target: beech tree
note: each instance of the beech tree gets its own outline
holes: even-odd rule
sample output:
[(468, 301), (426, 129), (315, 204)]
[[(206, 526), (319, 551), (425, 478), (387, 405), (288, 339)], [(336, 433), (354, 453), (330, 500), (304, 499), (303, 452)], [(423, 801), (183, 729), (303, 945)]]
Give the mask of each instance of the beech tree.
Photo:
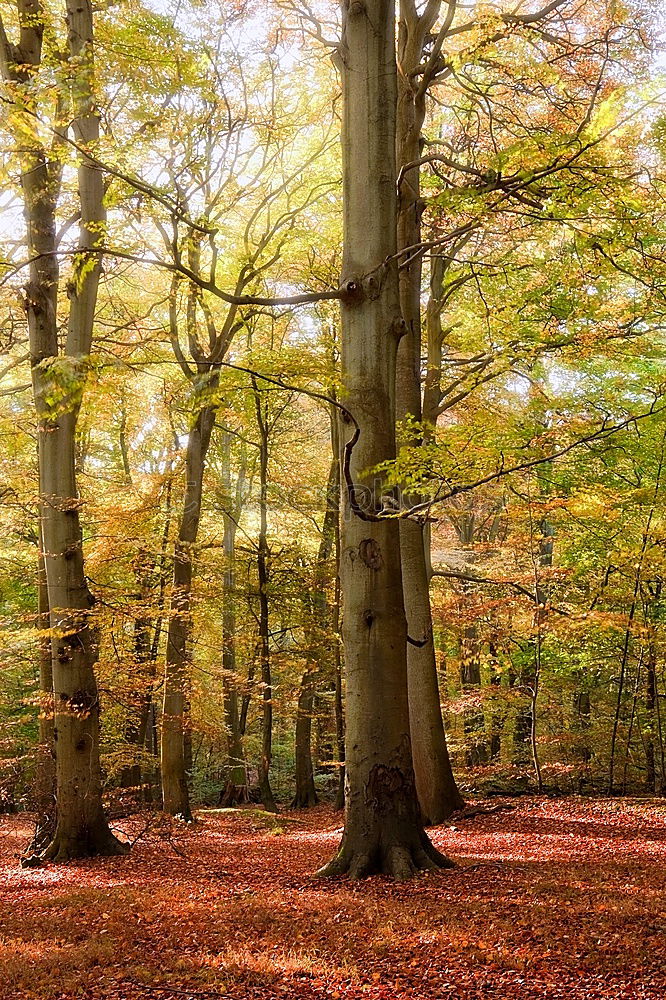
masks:
[(343, 5), (343, 29), (337, 57), (343, 83), (343, 122), (342, 127), (344, 248), (341, 309), (342, 399), (346, 414), (354, 415), (355, 429), (345, 423), (342, 462), (352, 481), (344, 486), (341, 537), (341, 569), (346, 686), (346, 791), (344, 835), (337, 855), (321, 872), (328, 875), (348, 873), (355, 878), (381, 871), (403, 880), (421, 868), (436, 868), (450, 863), (431, 846), (422, 826), (412, 764), (407, 687), (407, 626), (402, 590), (399, 523), (395, 517), (383, 515), (383, 490), (375, 468), (395, 457), (395, 378), (398, 343), (406, 328), (400, 313), (397, 259), (397, 212), (395, 159), (397, 78), (395, 48), (395, 10), (393, 0), (353, 0)]
[[(29, 280), (23, 297), (29, 332), (33, 392), (38, 424), (40, 522), (50, 621), (56, 762), (56, 826), (43, 855), (58, 862), (94, 854), (117, 854), (127, 849), (112, 835), (103, 812), (99, 751), (99, 700), (94, 669), (97, 656), (97, 637), (90, 617), (94, 602), (85, 574), (76, 477), (76, 426), (92, 341), (101, 259), (98, 249), (103, 239), (105, 220), (103, 177), (87, 153), (99, 139), (99, 118), (95, 103), (93, 13), (89, 0), (66, 3), (67, 50), (60, 69), (67, 83), (57, 92), (52, 144), (40, 140), (39, 101), (40, 75), (52, 72), (43, 63), (45, 33), (52, 30), (41, 5), (33, 0), (20, 0), (17, 6), (18, 44), (11, 43), (0, 21), (0, 59), (4, 79), (10, 87), (14, 109), (16, 150), (21, 160), (21, 184), (28, 235)], [(64, 349), (60, 347), (58, 316), (60, 281), (56, 216), (62, 178), (62, 156), (71, 130), (78, 161), (79, 239), (67, 288), (69, 310)]]
[[(396, 374), (396, 414), (398, 419), (420, 422), (422, 417), (421, 354), (421, 303), (422, 255), (415, 251), (421, 241), (421, 217), (423, 209), (420, 188), (420, 158), (427, 92), (438, 66), (437, 53), (430, 54), (423, 71), (426, 42), (440, 15), (441, 0), (427, 3), (419, 14), (414, 0), (401, 0), (397, 52), (399, 64), (396, 130), (398, 181), (398, 249), (405, 252), (400, 271), (400, 305), (405, 328), (398, 347)], [(438, 824), (463, 804), (451, 768), (441, 712), (430, 601), (427, 544), (427, 525), (407, 518), (399, 524), (404, 597), (410, 641), (407, 646), (407, 660), (411, 733), (417, 791), (424, 822)], [(455, 4), (450, 4), (448, 17), (437, 36), (436, 45), (440, 48), (455, 11)]]

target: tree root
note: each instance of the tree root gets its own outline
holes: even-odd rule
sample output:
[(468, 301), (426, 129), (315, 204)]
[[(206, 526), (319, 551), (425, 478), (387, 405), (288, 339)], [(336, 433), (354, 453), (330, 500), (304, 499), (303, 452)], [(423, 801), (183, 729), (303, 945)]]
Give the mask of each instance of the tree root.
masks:
[(119, 840), (108, 829), (97, 836), (91, 836), (80, 838), (68, 836), (57, 831), (51, 842), (39, 856), (42, 862), (50, 861), (55, 864), (65, 863), (75, 860), (92, 857), (105, 857), (122, 856), (129, 853), (130, 845)]
[(396, 881), (405, 881), (422, 872), (455, 868), (454, 863), (435, 848), (425, 834), (415, 843), (404, 844), (395, 842), (386, 844), (380, 843), (371, 850), (355, 850), (343, 842), (338, 854), (327, 864), (315, 873), (315, 877), (332, 877), (345, 875), (354, 880), (381, 874), (391, 877)]
[(292, 809), (303, 809), (315, 807), (319, 802), (318, 795), (311, 793), (303, 793), (295, 795), (291, 801), (289, 808)]
[(251, 798), (247, 784), (236, 784), (232, 781), (229, 781), (220, 795), (219, 804), (220, 808), (230, 808), (250, 802)]

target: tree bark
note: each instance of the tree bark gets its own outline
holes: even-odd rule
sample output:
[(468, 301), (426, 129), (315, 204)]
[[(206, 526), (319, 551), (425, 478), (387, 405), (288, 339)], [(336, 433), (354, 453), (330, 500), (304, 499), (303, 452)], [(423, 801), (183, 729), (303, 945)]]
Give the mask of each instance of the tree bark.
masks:
[(35, 810), (37, 814), (35, 834), (27, 853), (34, 854), (46, 848), (52, 839), (55, 830), (56, 810), (53, 674), (51, 645), (49, 633), (50, 621), (46, 572), (40, 531), (38, 538), (37, 586), (38, 602), (37, 622), (39, 633), (39, 683), (40, 695), (39, 718), (39, 742), (36, 759), (36, 770), (33, 791)]
[(191, 597), (194, 549), (200, 524), (205, 461), (214, 423), (215, 411), (211, 406), (200, 409), (189, 433), (186, 452), (186, 486), (177, 542), (175, 548), (171, 602), (166, 654), (161, 739), (161, 773), (163, 804), (164, 811), (190, 821), (192, 817), (187, 780), (185, 728), (190, 675)]
[(242, 504), (246, 471), (246, 457), (242, 453), (235, 493), (235, 502), (232, 501), (231, 486), (231, 436), (225, 432), (222, 441), (223, 454), (222, 483), (225, 495), (223, 547), (224, 559), (223, 588), (223, 681), (226, 731), (227, 735), (227, 780), (220, 797), (220, 804), (225, 808), (250, 800), (241, 726), (235, 643), (236, 620), (235, 538)]
[(259, 787), (262, 804), (267, 811), (278, 812), (270, 781), (270, 769), (272, 761), (273, 692), (272, 688), (268, 589), (269, 585), (269, 563), (270, 553), (268, 544), (267, 499), (269, 444), (269, 430), (268, 417), (254, 376), (252, 382), (254, 391), (256, 415), (260, 438), (259, 445), (260, 487), (260, 522), (257, 553), (257, 564), (259, 595), (259, 650), (262, 687), (262, 747), (259, 768)]
[[(404, 598), (408, 632), (419, 643), (407, 645), (407, 664), (412, 750), (417, 791), (424, 823), (438, 824), (464, 805), (453, 776), (446, 741), (440, 702), (430, 600), (426, 534), (422, 525), (410, 520), (400, 522), (400, 541)], [(401, 2), (397, 53), (401, 70), (398, 77), (397, 122), (397, 166), (401, 180), (398, 196), (398, 249), (414, 246), (420, 242), (422, 205), (419, 166), (404, 169), (420, 158), (422, 128), (425, 117), (425, 96), (417, 71), (422, 61), (425, 39), (435, 23), (439, 5), (429, 4), (423, 14), (418, 15), (413, 3)], [(396, 414), (399, 421), (410, 417), (419, 422), (422, 416), (421, 387), (421, 255), (412, 255), (403, 263), (400, 272), (400, 305), (406, 328), (398, 347), (396, 378)], [(422, 436), (417, 430), (414, 443), (418, 443)]]
[[(127, 849), (111, 833), (103, 812), (99, 746), (99, 701), (94, 670), (98, 643), (89, 619), (93, 601), (85, 577), (76, 475), (76, 426), (92, 337), (101, 261), (96, 249), (100, 244), (105, 223), (102, 175), (83, 152), (79, 154), (78, 175), (80, 216), (78, 250), (68, 288), (70, 308), (63, 356), (58, 343), (57, 305), (59, 281), (56, 232), (56, 206), (60, 188), (61, 168), (57, 149), (50, 154), (37, 140), (26, 150), (22, 133), (22, 189), (28, 233), (29, 278), (24, 301), (29, 333), (33, 391), (38, 421), (39, 482), (41, 529), (48, 596), (54, 695), (54, 740), (56, 748), (56, 824), (52, 840), (42, 854), (57, 862), (90, 855), (120, 853)], [(71, 72), (72, 131), (82, 150), (99, 139), (99, 121), (94, 102), (93, 14), (90, 0), (66, 0), (67, 40)], [(0, 62), (4, 79), (27, 85), (40, 70), (44, 27), (42, 9), (36, 0), (18, 0), (20, 28), (19, 46), (10, 45), (3, 27), (0, 33)], [(28, 85), (25, 102), (29, 111), (32, 102)], [(56, 128), (56, 146), (64, 139)]]
[(422, 868), (436, 868), (449, 862), (432, 847), (423, 829), (416, 792), (410, 743), (406, 653), (407, 629), (402, 589), (399, 524), (394, 517), (377, 518), (383, 508), (382, 485), (371, 472), (378, 464), (395, 458), (395, 386), (397, 345), (404, 328), (400, 313), (396, 254), (395, 129), (396, 100), (395, 11), (393, 0), (354, 0), (343, 5), (343, 33), (338, 51), (343, 83), (343, 147), (344, 239), (342, 319), (342, 400), (357, 422), (357, 431), (346, 428), (343, 461), (355, 483), (343, 490), (341, 577), (344, 605), (343, 628), (347, 689), (346, 788), (345, 828), (338, 854), (320, 873), (360, 877), (380, 871), (403, 880)]

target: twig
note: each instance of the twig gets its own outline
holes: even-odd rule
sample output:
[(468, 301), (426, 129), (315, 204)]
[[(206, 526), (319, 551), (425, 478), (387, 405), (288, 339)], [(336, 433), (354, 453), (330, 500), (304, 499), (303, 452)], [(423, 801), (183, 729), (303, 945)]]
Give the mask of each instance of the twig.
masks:
[(479, 815), (488, 815), (502, 811), (513, 811), (516, 807), (511, 804), (498, 804), (490, 807), (479, 807), (471, 809), (463, 809), (459, 814), (453, 814), (456, 822), (473, 818)]

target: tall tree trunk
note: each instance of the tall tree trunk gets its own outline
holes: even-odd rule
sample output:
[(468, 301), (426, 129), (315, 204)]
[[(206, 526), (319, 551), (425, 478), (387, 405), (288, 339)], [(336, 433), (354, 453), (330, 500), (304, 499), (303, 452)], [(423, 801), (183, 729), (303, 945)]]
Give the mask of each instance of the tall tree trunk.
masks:
[[(334, 805), (335, 810), (343, 810), (345, 801), (345, 727), (343, 689), (342, 654), (340, 635), (341, 592), (340, 577), (341, 530), (339, 513), (340, 509), (340, 463), (337, 459), (337, 488), (338, 502), (335, 525), (335, 573), (334, 594), (331, 621), (331, 628), (334, 639), (334, 707), (336, 742), (338, 762), (338, 780)], [(334, 423), (335, 427), (332, 438), (335, 452), (339, 456), (338, 434), (337, 429), (337, 418)]]
[(395, 11), (393, 0), (353, 0), (343, 5), (343, 33), (338, 51), (343, 83), (343, 147), (344, 241), (342, 319), (342, 400), (358, 424), (353, 436), (346, 426), (343, 468), (353, 476), (354, 487), (345, 484), (341, 560), (347, 706), (345, 828), (339, 852), (320, 874), (348, 874), (357, 878), (380, 871), (404, 880), (420, 868), (432, 868), (449, 863), (431, 845), (422, 826), (414, 779), (409, 728), (406, 651), (407, 631), (402, 589), (399, 524), (395, 517), (377, 518), (383, 508), (382, 485), (369, 470), (395, 457), (395, 374), (397, 346), (405, 327), (400, 315), (396, 252), (395, 131), (396, 98)]
[(225, 431), (222, 443), (222, 485), (225, 495), (223, 547), (224, 559), (223, 586), (223, 679), (225, 722), (227, 737), (227, 777), (225, 787), (220, 796), (220, 804), (224, 807), (229, 807), (249, 800), (249, 793), (241, 724), (236, 657), (236, 600), (235, 539), (242, 503), (246, 473), (246, 459), (243, 451), (235, 491), (235, 504), (232, 500), (231, 487), (231, 436)]
[(272, 761), (273, 692), (272, 687), (270, 648), (269, 604), (268, 594), (269, 578), (269, 556), (267, 514), (267, 498), (269, 443), (269, 433), (268, 416), (254, 376), (252, 380), (254, 392), (257, 423), (260, 435), (259, 449), (260, 467), (260, 522), (257, 553), (257, 563), (259, 594), (259, 622), (260, 662), (262, 686), (262, 745), (259, 769), (259, 787), (262, 804), (267, 811), (278, 812), (270, 781), (270, 769)]
[[(103, 813), (99, 745), (99, 700), (94, 670), (98, 643), (89, 619), (93, 601), (85, 576), (75, 467), (77, 420), (92, 337), (101, 261), (96, 249), (101, 243), (105, 222), (102, 175), (82, 151), (79, 156), (78, 177), (80, 215), (78, 252), (68, 287), (70, 306), (64, 352), (66, 365), (60, 364), (57, 311), (59, 276), (57, 261), (56, 209), (61, 173), (59, 151), (47, 152), (37, 141), (27, 150), (22, 132), (22, 189), (28, 232), (29, 278), (24, 301), (29, 333), (33, 390), (38, 422), (39, 481), (41, 528), (48, 596), (54, 695), (54, 740), (56, 748), (56, 827), (43, 856), (59, 862), (88, 855), (120, 853), (126, 849), (111, 833)], [(90, 0), (66, 0), (67, 40), (71, 69), (72, 128), (76, 142), (84, 150), (99, 139), (99, 120), (94, 104), (93, 14)], [(44, 25), (38, 0), (19, 0), (20, 45), (10, 45), (3, 27), (0, 31), (0, 63), (4, 79), (19, 85), (28, 84), (40, 68)], [(28, 86), (25, 99), (30, 110), (31, 100)], [(64, 139), (56, 130), (56, 146)], [(31, 124), (27, 134), (35, 134)]]
[(303, 674), (298, 701), (295, 740), (296, 790), (291, 805), (295, 808), (305, 808), (315, 805), (318, 800), (315, 788), (311, 745), (312, 723), (317, 680), (327, 658), (328, 634), (332, 621), (326, 593), (331, 557), (335, 549), (339, 504), (339, 461), (336, 453), (331, 462), (327, 484), (326, 505), (320, 542), (314, 572), (314, 584), (308, 610), (311, 623), (308, 633), (308, 644), (310, 648), (310, 660)]
[(490, 725), (490, 737), (488, 745), (489, 757), (490, 761), (498, 761), (501, 755), (501, 741), (505, 714), (499, 701), (502, 675), (500, 670), (499, 651), (497, 640), (493, 636), (489, 642), (490, 666), (490, 685), (497, 692), (491, 712)]
[(316, 805), (318, 801), (314, 781), (314, 772), (311, 747), (312, 719), (314, 707), (315, 689), (316, 678), (319, 672), (317, 664), (310, 662), (304, 671), (301, 681), (298, 700), (295, 735), (295, 779), (296, 785), (295, 794), (291, 804), (291, 808), (306, 808)]
[(658, 663), (657, 631), (660, 615), (660, 606), (662, 598), (662, 581), (658, 580), (649, 587), (650, 593), (644, 604), (645, 612), (647, 639), (645, 706), (646, 710), (646, 734), (644, 739), (646, 762), (646, 786), (649, 791), (662, 795), (666, 794), (666, 776), (664, 772), (664, 755), (659, 707), (658, 673), (657, 669)]
[(53, 678), (51, 644), (49, 634), (49, 614), (48, 591), (42, 541), (40, 530), (38, 541), (37, 587), (38, 605), (37, 621), (39, 633), (39, 677), (40, 703), (38, 732), (39, 736), (33, 792), (35, 809), (37, 816), (35, 833), (28, 853), (35, 853), (47, 848), (55, 830), (56, 806)]
[(185, 731), (190, 675), (191, 596), (194, 548), (199, 530), (205, 462), (214, 422), (215, 409), (208, 407), (199, 410), (188, 436), (186, 455), (186, 485), (178, 536), (175, 548), (171, 602), (166, 654), (161, 741), (161, 774), (163, 805), (165, 811), (189, 821), (192, 817), (188, 793)]
[[(404, 597), (408, 634), (419, 643), (407, 645), (407, 668), (412, 749), (416, 787), (425, 824), (439, 824), (463, 804), (453, 776), (446, 741), (440, 702), (430, 600), (428, 562), (425, 549), (428, 539), (423, 527), (415, 521), (403, 520), (400, 524), (400, 543)], [(398, 79), (397, 124), (397, 166), (401, 179), (398, 204), (398, 250), (418, 244), (421, 238), (421, 216), (423, 207), (420, 190), (420, 167), (410, 166), (420, 160), (421, 132), (425, 116), (425, 97), (417, 72), (422, 60), (425, 39), (435, 23), (439, 5), (430, 3), (422, 15), (417, 14), (413, 2), (401, 2), (397, 53), (401, 70)], [(398, 421), (410, 417), (421, 421), (421, 254), (410, 254), (400, 269), (400, 305), (406, 328), (398, 347), (396, 378), (396, 414)]]
[[(152, 650), (151, 631), (152, 622), (147, 609), (152, 589), (155, 566), (154, 561), (144, 549), (137, 556), (134, 567), (137, 586), (137, 598), (140, 604), (134, 622), (133, 681), (133, 700), (125, 726), (125, 741), (138, 754), (145, 750), (156, 668), (156, 661), (151, 655)], [(141, 784), (142, 773), (141, 762), (136, 760), (123, 768), (120, 775), (120, 785), (125, 788), (135, 788)]]

